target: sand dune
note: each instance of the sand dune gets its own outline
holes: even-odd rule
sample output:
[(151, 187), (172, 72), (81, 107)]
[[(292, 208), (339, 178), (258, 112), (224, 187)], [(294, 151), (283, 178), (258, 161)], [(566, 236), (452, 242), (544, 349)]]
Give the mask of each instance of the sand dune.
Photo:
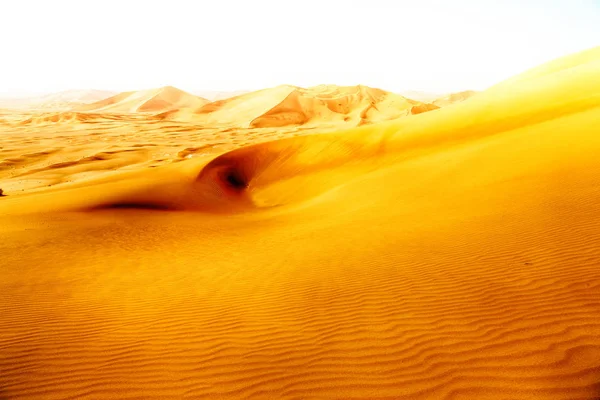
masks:
[(437, 108), (378, 89), (361, 86), (342, 87), (333, 85), (322, 85), (306, 89), (287, 85), (283, 85), (274, 88), (262, 90), (211, 103), (196, 110), (176, 110), (160, 115), (164, 118), (176, 120), (191, 120), (210, 125), (259, 128), (263, 127), (345, 125), (354, 126), (393, 119)]
[(124, 92), (103, 100), (87, 105), (75, 108), (74, 111), (80, 111), (100, 113), (139, 113), (143, 112), (154, 113), (164, 112), (170, 110), (184, 108), (198, 108), (208, 103), (208, 100), (193, 95), (173, 87), (169, 86), (163, 88), (130, 92)]
[[(0, 198), (3, 270), (0, 282), (0, 397), (15, 399), (111, 398), (464, 399), (597, 399), (600, 395), (600, 178), (598, 121), (600, 117), (600, 47), (541, 67), (451, 107), (336, 133), (285, 138), (149, 169), (144, 168), (29, 194)], [(164, 131), (173, 123), (158, 121)]]

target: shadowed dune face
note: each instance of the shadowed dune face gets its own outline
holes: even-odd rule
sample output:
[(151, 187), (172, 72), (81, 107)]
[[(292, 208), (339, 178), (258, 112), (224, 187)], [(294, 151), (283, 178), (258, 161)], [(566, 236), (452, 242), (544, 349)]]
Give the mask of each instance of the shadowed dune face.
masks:
[[(0, 282), (0, 394), (11, 399), (118, 398), (177, 399), (181, 398), (494, 399), (594, 399), (600, 397), (600, 184), (598, 119), (600, 114), (600, 48), (528, 72), (515, 85), (500, 85), (451, 107), (392, 121), (333, 133), (274, 140), (115, 176), (106, 176), (47, 191), (1, 199), (3, 271)], [(187, 142), (176, 154), (178, 159), (204, 150)]]

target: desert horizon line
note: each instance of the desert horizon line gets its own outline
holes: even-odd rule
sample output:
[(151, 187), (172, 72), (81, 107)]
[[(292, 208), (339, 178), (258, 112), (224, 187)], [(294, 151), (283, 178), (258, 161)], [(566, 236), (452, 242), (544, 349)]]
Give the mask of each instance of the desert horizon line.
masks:
[(201, 88), (189, 89), (180, 85), (169, 84), (119, 90), (99, 87), (73, 87), (66, 89), (60, 89), (47, 91), (33, 92), (28, 91), (14, 92), (4, 92), (0, 91), (0, 99), (8, 100), (13, 99), (20, 99), (64, 93), (82, 91), (88, 91), (109, 92), (115, 94), (151, 90), (155, 90), (170, 87), (193, 94), (205, 92), (206, 93), (248, 93), (268, 89), (286, 86), (307, 89), (316, 88), (322, 86), (330, 86), (345, 87), (362, 86), (381, 90), (402, 95), (402, 93), (417, 93), (441, 96), (468, 91), (474, 91), (479, 92), (488, 89), (474, 88), (465, 88), (458, 90), (431, 90), (415, 88), (395, 89), (389, 89), (384, 86), (359, 83), (353, 85), (333, 83), (322, 83), (315, 85), (301, 85), (285, 83), (267, 86), (259, 88), (218, 89), (208, 88)]

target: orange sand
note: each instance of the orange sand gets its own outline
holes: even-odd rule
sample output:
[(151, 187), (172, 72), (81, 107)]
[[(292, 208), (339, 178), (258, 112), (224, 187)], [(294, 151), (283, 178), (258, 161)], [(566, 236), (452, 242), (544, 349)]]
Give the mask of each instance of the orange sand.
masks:
[[(597, 399), (600, 395), (600, 263), (600, 47), (540, 67), (447, 108), (382, 123), (331, 133), (284, 138), (150, 168), (131, 162), (132, 171), (98, 175), (42, 190), (38, 189), (0, 198), (2, 273), (0, 281), (0, 398), (19, 399), (153, 399), (209, 398), (310, 399)], [(136, 130), (107, 129), (121, 148), (160, 140), (204, 141), (202, 131), (189, 131), (165, 121), (132, 121)], [(68, 150), (39, 155), (53, 140), (42, 132), (31, 137), (33, 150), (14, 163), (46, 163)], [(16, 151), (13, 141), (21, 140), (17, 130), (33, 126), (3, 122), (2, 151)], [(78, 137), (75, 123), (69, 137), (77, 138), (71, 151), (84, 153), (96, 138), (87, 129)]]

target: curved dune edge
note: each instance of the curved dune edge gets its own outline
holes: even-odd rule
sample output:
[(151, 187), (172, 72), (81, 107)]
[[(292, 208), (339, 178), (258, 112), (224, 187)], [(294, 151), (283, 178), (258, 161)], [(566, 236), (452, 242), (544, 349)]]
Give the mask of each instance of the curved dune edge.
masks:
[[(600, 115), (597, 61), (520, 85), (512, 101), (504, 91), (483, 93), (465, 103), (402, 121), (334, 134), (278, 141), (232, 151), (207, 162), (190, 160), (170, 166), (40, 194), (0, 199), (3, 268), (0, 278), (0, 399), (186, 398), (253, 399), (522, 399), (551, 400), (595, 399), (600, 396), (600, 167), (600, 138), (595, 127)], [(194, 187), (205, 198), (193, 206), (208, 212), (157, 212), (150, 210), (81, 210), (92, 206), (183, 204)], [(217, 208), (224, 202), (245, 211), (261, 209), (265, 212), (234, 213)], [(211, 186), (225, 181), (232, 185), (228, 193)], [(21, 207), (38, 214), (12, 216)]]

